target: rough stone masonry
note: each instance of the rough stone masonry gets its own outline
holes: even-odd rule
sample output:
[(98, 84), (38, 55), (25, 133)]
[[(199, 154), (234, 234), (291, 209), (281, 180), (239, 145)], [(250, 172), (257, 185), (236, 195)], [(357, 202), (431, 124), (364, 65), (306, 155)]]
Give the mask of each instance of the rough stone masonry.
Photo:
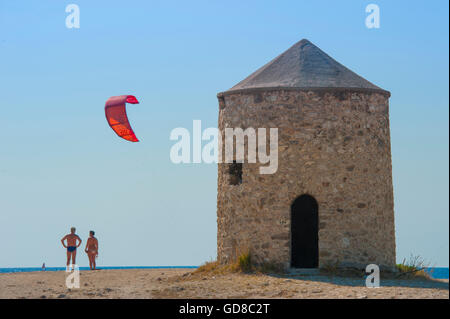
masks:
[(291, 224), (293, 200), (304, 194), (312, 196), (318, 202), (318, 244), (319, 268), (329, 265), (364, 268), (372, 263), (391, 270), (395, 265), (395, 240), (389, 116), (389, 92), (379, 88), (341, 65), (307, 40), (302, 40), (229, 90), (218, 94), (219, 104), (219, 129), (224, 137), (224, 128), (278, 128), (278, 169), (275, 174), (263, 175), (259, 173), (259, 164), (242, 163), (240, 181), (232, 174), (234, 164), (227, 163), (219, 164), (218, 173), (217, 221), (218, 225), (218, 260), (222, 263), (232, 262), (244, 249), (248, 249), (256, 263), (273, 263), (288, 269), (291, 265), (292, 252)]

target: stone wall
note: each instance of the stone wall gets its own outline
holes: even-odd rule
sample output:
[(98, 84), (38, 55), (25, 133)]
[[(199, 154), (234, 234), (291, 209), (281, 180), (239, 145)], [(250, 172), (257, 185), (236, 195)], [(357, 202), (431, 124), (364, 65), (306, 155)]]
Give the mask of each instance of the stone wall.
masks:
[(395, 241), (388, 96), (382, 93), (344, 90), (292, 90), (275, 89), (266, 91), (228, 92), (219, 96), (219, 130), (224, 134), (225, 127), (258, 128), (278, 127), (279, 170), (273, 175), (259, 175), (259, 164), (243, 163), (242, 184), (230, 185), (228, 164), (219, 164), (218, 175), (217, 219), (218, 225), (218, 260), (222, 263), (230, 262), (242, 249), (249, 248), (256, 262), (277, 263), (287, 268), (290, 264), (290, 222), (291, 204), (299, 195), (308, 194), (314, 197), (319, 205), (319, 267), (337, 263), (343, 267), (364, 267), (371, 262), (391, 269), (395, 264)]

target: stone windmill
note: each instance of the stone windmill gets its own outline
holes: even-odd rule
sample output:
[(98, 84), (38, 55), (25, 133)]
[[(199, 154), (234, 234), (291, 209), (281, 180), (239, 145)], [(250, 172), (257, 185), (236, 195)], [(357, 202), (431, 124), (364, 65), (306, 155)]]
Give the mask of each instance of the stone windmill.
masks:
[(222, 263), (231, 262), (239, 253), (239, 247), (248, 247), (255, 263), (275, 263), (287, 268), (319, 268), (331, 263), (344, 267), (363, 267), (374, 262), (381, 267), (392, 268), (395, 264), (395, 241), (389, 115), (389, 93), (359, 76), (336, 61), (306, 39), (302, 40), (227, 91), (218, 94), (219, 104), (219, 131), (224, 135), (225, 128), (278, 128), (278, 170), (273, 174), (260, 174), (258, 163), (239, 162), (219, 164), (217, 212), (218, 230), (218, 260)]

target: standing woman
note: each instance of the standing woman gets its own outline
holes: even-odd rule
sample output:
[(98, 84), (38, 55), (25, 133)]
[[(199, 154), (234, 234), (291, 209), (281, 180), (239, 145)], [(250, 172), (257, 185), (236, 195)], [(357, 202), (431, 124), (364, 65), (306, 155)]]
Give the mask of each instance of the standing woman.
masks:
[(94, 237), (95, 233), (92, 229), (89, 233), (89, 237), (87, 241), (85, 251), (88, 255), (89, 261), (89, 265), (91, 270), (96, 270), (96, 260), (95, 260), (98, 255), (98, 242), (97, 238)]

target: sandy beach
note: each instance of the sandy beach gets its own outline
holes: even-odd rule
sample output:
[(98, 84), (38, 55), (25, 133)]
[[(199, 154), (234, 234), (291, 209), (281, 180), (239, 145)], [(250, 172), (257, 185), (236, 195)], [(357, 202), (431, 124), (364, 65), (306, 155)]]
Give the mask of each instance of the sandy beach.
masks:
[(62, 271), (54, 272), (37, 272), (0, 274), (0, 298), (39, 298), (43, 299), (56, 298), (66, 299), (71, 298), (152, 298), (288, 298), (309, 299), (313, 298), (364, 299), (408, 299), (412, 298), (449, 299), (449, 280), (381, 280), (381, 288), (366, 288), (362, 278), (352, 278), (334, 277), (322, 275), (278, 275), (233, 273), (221, 275), (213, 275), (197, 273), (193, 273), (193, 269), (121, 269), (113, 270), (80, 271), (80, 289), (68, 289), (65, 284), (66, 273)]

